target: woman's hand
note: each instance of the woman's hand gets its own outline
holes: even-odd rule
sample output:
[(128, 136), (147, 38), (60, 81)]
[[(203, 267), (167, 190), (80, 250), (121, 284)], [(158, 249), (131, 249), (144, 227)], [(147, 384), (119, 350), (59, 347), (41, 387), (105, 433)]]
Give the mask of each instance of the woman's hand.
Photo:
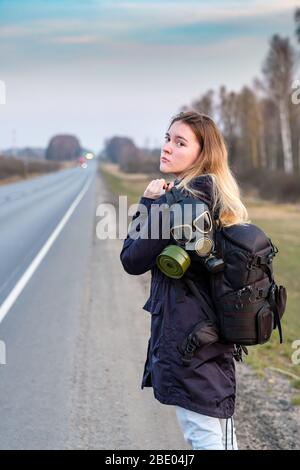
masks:
[(161, 195), (165, 193), (165, 191), (170, 191), (173, 186), (174, 186), (174, 182), (166, 183), (165, 179), (155, 179), (150, 182), (146, 189), (143, 196), (152, 199), (158, 199)]

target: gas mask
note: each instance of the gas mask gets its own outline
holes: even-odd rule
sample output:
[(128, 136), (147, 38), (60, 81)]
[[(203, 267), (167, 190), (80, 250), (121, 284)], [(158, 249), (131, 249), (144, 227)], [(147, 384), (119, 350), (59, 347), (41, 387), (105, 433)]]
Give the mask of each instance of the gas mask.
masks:
[[(176, 279), (181, 278), (190, 266), (193, 260), (201, 260), (209, 271), (214, 272), (220, 271), (224, 266), (223, 260), (217, 258), (213, 255), (214, 249), (214, 228), (212, 218), (207, 204), (200, 200), (189, 197), (184, 197), (178, 189), (172, 188), (171, 192), (166, 194), (170, 209), (170, 233), (174, 243), (166, 247), (156, 258), (156, 263), (160, 270), (167, 276)], [(176, 201), (170, 205), (170, 200)], [(173, 198), (170, 197), (170, 193), (173, 193)]]

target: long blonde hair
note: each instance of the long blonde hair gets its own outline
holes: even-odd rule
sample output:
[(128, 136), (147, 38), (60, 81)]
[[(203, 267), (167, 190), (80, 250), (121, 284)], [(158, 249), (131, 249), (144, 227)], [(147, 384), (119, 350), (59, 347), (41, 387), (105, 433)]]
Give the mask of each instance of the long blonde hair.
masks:
[(210, 175), (212, 179), (213, 197), (213, 211), (219, 206), (219, 218), (221, 226), (229, 226), (240, 223), (249, 223), (248, 212), (241, 200), (240, 190), (237, 182), (229, 167), (228, 160), (228, 155), (224, 139), (213, 120), (209, 116), (193, 111), (184, 111), (172, 117), (169, 127), (176, 121), (181, 121), (190, 126), (197, 138), (201, 149), (198, 158), (193, 166), (189, 168), (180, 175), (180, 179), (176, 187), (183, 188), (189, 193), (196, 197), (202, 195), (194, 188), (192, 188), (192, 179), (201, 175)]

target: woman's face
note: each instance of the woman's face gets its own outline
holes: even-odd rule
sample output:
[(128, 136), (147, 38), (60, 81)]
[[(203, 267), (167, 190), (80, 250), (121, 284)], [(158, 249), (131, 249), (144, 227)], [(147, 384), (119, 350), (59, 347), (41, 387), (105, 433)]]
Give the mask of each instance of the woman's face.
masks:
[(160, 161), (160, 171), (163, 173), (169, 173), (173, 174), (177, 177), (185, 170), (194, 164), (197, 159), (200, 152), (200, 145), (192, 129), (185, 123), (181, 121), (175, 121), (170, 128), (165, 137), (165, 143), (162, 147)]

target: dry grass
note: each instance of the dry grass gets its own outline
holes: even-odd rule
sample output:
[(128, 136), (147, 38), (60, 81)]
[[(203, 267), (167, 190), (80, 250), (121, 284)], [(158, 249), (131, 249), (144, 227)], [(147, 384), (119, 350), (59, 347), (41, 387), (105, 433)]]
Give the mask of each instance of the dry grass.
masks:
[(33, 178), (49, 172), (58, 171), (65, 168), (70, 168), (75, 166), (77, 162), (71, 161), (62, 162), (43, 160), (36, 160), (28, 159), (27, 161), (11, 157), (9, 158), (0, 156), (0, 185), (3, 185), (19, 181), (30, 178)]

